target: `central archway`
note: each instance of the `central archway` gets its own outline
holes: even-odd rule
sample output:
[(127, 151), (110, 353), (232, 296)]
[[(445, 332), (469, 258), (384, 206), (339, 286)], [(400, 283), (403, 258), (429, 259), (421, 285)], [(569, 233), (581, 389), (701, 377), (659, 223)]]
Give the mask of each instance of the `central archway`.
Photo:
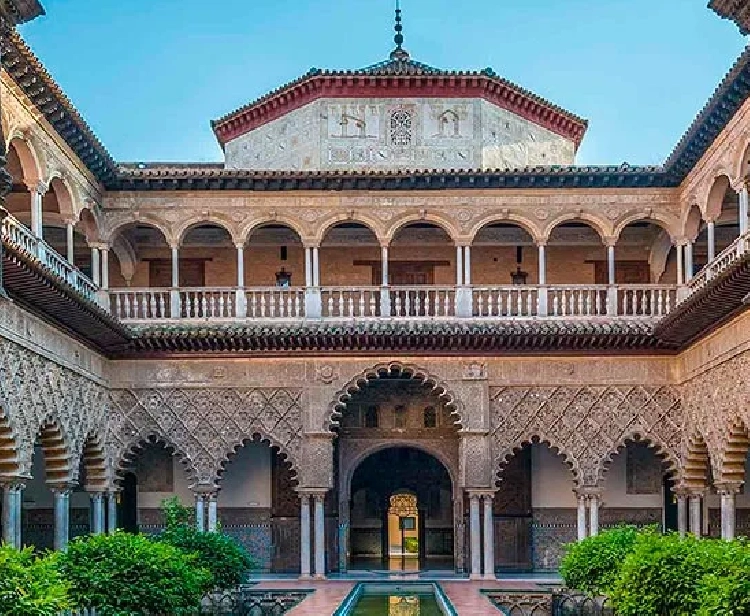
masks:
[(454, 569), (453, 481), (447, 467), (434, 455), (416, 446), (400, 445), (382, 448), (368, 455), (356, 466), (350, 480), (349, 545), (349, 569), (423, 570)]

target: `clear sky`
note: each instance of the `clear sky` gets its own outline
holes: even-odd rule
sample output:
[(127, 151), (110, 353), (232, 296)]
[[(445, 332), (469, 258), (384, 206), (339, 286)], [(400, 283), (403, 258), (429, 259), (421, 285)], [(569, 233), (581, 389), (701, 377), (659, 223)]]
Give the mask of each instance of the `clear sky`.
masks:
[[(126, 161), (214, 161), (222, 158), (208, 122), (317, 67), (335, 69), (360, 68), (386, 58), (392, 48), (393, 0), (42, 0), (48, 15), (22, 27), (20, 31), (116, 159)], [(589, 130), (577, 157), (578, 164), (661, 164), (747, 43), (735, 26), (706, 8), (707, 0), (404, 0), (405, 45), (414, 59), (445, 69), (480, 69), (490, 66), (500, 75), (589, 120)]]

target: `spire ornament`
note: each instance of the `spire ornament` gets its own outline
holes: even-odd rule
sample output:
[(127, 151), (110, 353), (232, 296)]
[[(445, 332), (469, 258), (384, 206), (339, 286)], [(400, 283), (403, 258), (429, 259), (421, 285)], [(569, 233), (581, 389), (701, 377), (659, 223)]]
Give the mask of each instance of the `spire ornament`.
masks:
[(396, 0), (395, 21), (394, 29), (396, 33), (394, 37), (394, 41), (396, 45), (395, 49), (391, 52), (390, 56), (391, 60), (403, 61), (404, 62), (409, 61), (410, 57), (409, 53), (402, 47), (404, 41), (402, 19), (402, 12), (400, 8), (400, 0)]

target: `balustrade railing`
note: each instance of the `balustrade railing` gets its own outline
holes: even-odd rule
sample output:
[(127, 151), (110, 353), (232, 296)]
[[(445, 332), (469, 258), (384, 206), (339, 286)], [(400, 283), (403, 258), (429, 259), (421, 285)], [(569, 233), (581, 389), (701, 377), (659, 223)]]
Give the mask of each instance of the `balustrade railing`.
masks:
[(534, 286), (518, 285), (506, 286), (478, 286), (472, 287), (472, 314), (476, 317), (527, 317), (536, 316), (539, 312), (539, 288)]
[(167, 319), (172, 317), (170, 289), (127, 288), (111, 290), (109, 294), (110, 300), (110, 310), (113, 315), (122, 320), (152, 320)]
[(305, 290), (301, 288), (281, 287), (265, 287), (261, 288), (245, 288), (246, 314), (247, 318), (262, 319), (297, 319), (305, 317)]
[(452, 317), (456, 315), (456, 287), (417, 286), (413, 287), (396, 287), (389, 288), (390, 298), (391, 316), (396, 317)]
[(180, 316), (189, 319), (203, 318), (226, 319), (237, 317), (235, 300), (237, 295), (236, 289), (228, 288), (180, 288), (179, 293)]
[(321, 289), (322, 318), (372, 318), (381, 316), (381, 287), (325, 287)]
[(750, 247), (750, 233), (746, 233), (738, 237), (727, 247), (723, 250), (709, 263), (705, 266), (688, 282), (687, 286), (689, 295), (701, 289), (712, 279), (716, 277), (731, 266), (735, 262), (747, 254)]
[(659, 317), (666, 315), (673, 309), (677, 302), (677, 286), (653, 285), (617, 285), (617, 316)]
[(547, 289), (548, 315), (558, 317), (585, 317), (604, 316), (608, 314), (608, 285), (549, 285)]
[(34, 236), (28, 228), (11, 215), (7, 215), (2, 222), (2, 235), (4, 240), (12, 244), (28, 255), (37, 259), (56, 276), (64, 280), (83, 296), (92, 301), (96, 301), (96, 294), (98, 287), (76, 267), (54, 250), (47, 242)]

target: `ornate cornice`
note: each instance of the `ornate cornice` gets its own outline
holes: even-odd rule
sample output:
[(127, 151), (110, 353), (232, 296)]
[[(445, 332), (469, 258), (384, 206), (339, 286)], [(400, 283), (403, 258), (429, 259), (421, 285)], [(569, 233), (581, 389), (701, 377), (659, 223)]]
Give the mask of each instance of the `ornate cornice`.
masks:
[(716, 12), (721, 18), (729, 19), (735, 22), (744, 36), (750, 34), (750, 2), (747, 0), (710, 0), (708, 7)]

